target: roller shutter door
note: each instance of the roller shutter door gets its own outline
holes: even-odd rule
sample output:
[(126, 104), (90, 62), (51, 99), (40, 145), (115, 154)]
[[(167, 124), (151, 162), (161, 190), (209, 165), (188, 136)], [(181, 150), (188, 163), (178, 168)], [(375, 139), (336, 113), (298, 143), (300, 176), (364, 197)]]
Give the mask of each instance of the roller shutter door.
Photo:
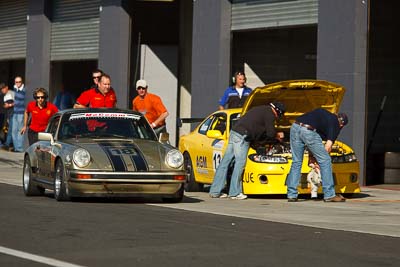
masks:
[(28, 4), (27, 0), (0, 0), (0, 5), (0, 60), (22, 59), (26, 57), (26, 38), (27, 24)]
[(100, 0), (84, 1), (58, 0), (54, 0), (53, 5), (53, 15), (51, 33), (51, 60), (74, 60), (97, 59), (98, 55), (99, 30)]
[(249, 30), (293, 26), (300, 25), (317, 24), (318, 20), (318, 0), (302, 0), (290, 1), (284, 0), (280, 1), (272, 0), (232, 0), (232, 18), (231, 31), (245, 30)]

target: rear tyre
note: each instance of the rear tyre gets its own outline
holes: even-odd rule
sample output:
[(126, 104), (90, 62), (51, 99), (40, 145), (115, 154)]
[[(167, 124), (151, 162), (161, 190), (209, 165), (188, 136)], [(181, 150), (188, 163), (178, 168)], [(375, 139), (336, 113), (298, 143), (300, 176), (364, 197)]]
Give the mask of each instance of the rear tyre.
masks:
[(63, 164), (61, 160), (58, 160), (56, 163), (55, 175), (54, 180), (54, 198), (58, 201), (65, 201), (69, 200), (69, 198), (65, 182), (65, 173)]
[(172, 197), (170, 197), (162, 198), (162, 201), (166, 203), (178, 203), (182, 201), (184, 194), (184, 187), (183, 184), (176, 194)]
[(24, 193), (27, 196), (36, 196), (43, 195), (45, 190), (44, 188), (40, 187), (33, 181), (31, 164), (28, 156), (25, 156), (24, 161), (23, 176), (22, 180)]
[(192, 163), (190, 155), (186, 152), (184, 154), (184, 164), (187, 175), (187, 181), (185, 184), (185, 191), (190, 192), (196, 192), (203, 191), (203, 189), (204, 185), (196, 182)]

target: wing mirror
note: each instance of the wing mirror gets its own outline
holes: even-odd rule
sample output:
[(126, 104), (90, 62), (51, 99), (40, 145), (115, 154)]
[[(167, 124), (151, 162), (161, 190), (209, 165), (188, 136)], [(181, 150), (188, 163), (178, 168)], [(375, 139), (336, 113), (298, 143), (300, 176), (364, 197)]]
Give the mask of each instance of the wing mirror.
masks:
[(222, 135), (221, 131), (217, 130), (209, 130), (208, 132), (207, 130), (206, 136), (210, 138), (219, 139), (217, 138), (222, 138), (223, 134)]
[(158, 140), (159, 142), (164, 143), (169, 143), (169, 134), (165, 132), (161, 132), (160, 134), (159, 132)]
[(53, 135), (50, 133), (43, 132), (39, 132), (38, 135), (38, 140), (41, 141), (50, 141), (51, 145), (54, 145), (55, 142), (54, 141)]

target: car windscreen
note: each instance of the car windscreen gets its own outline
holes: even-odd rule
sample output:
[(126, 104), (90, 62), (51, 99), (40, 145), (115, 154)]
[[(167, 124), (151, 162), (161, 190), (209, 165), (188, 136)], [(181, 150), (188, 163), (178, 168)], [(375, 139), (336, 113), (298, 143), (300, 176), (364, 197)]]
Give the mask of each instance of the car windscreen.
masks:
[(157, 137), (145, 118), (139, 115), (128, 113), (73, 113), (75, 114), (70, 114), (64, 117), (59, 128), (58, 138), (59, 140), (71, 138), (80, 138), (84, 137), (91, 138), (113, 138), (134, 139), (157, 140)]

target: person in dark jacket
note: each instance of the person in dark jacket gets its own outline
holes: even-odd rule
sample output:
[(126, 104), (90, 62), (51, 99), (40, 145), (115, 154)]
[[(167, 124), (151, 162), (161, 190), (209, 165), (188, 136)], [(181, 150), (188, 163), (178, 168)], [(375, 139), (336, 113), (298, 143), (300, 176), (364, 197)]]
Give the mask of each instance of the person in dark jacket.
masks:
[[(242, 175), (246, 162), (250, 142), (257, 141), (267, 138), (273, 139), (275, 138), (282, 142), (283, 136), (284, 138), (283, 132), (276, 133), (274, 125), (275, 120), (280, 118), (285, 113), (285, 106), (279, 102), (273, 102), (266, 105), (257, 106), (251, 109), (235, 124), (230, 133), (228, 144), (223, 157), (216, 171), (209, 193), (211, 198), (228, 198), (242, 200), (248, 197), (242, 193)], [(225, 185), (228, 169), (233, 159), (235, 160), (234, 168), (232, 173), (229, 191), (229, 195), (222, 193), (221, 192)]]
[[(334, 114), (322, 108), (319, 108), (304, 114), (298, 118), (292, 125), (290, 131), (290, 141), (292, 156), (292, 163), (290, 172), (287, 178), (287, 196), (289, 202), (296, 202), (298, 194), (297, 188), (301, 174), (301, 169), (305, 147), (306, 145), (316, 159), (320, 167), (324, 197), (324, 202), (343, 202), (346, 200), (341, 196), (335, 194), (334, 183), (332, 173), (332, 167), (330, 153), (332, 146), (339, 134), (341, 129), (348, 123), (348, 119), (345, 113)], [(322, 141), (326, 141), (324, 145)]]

